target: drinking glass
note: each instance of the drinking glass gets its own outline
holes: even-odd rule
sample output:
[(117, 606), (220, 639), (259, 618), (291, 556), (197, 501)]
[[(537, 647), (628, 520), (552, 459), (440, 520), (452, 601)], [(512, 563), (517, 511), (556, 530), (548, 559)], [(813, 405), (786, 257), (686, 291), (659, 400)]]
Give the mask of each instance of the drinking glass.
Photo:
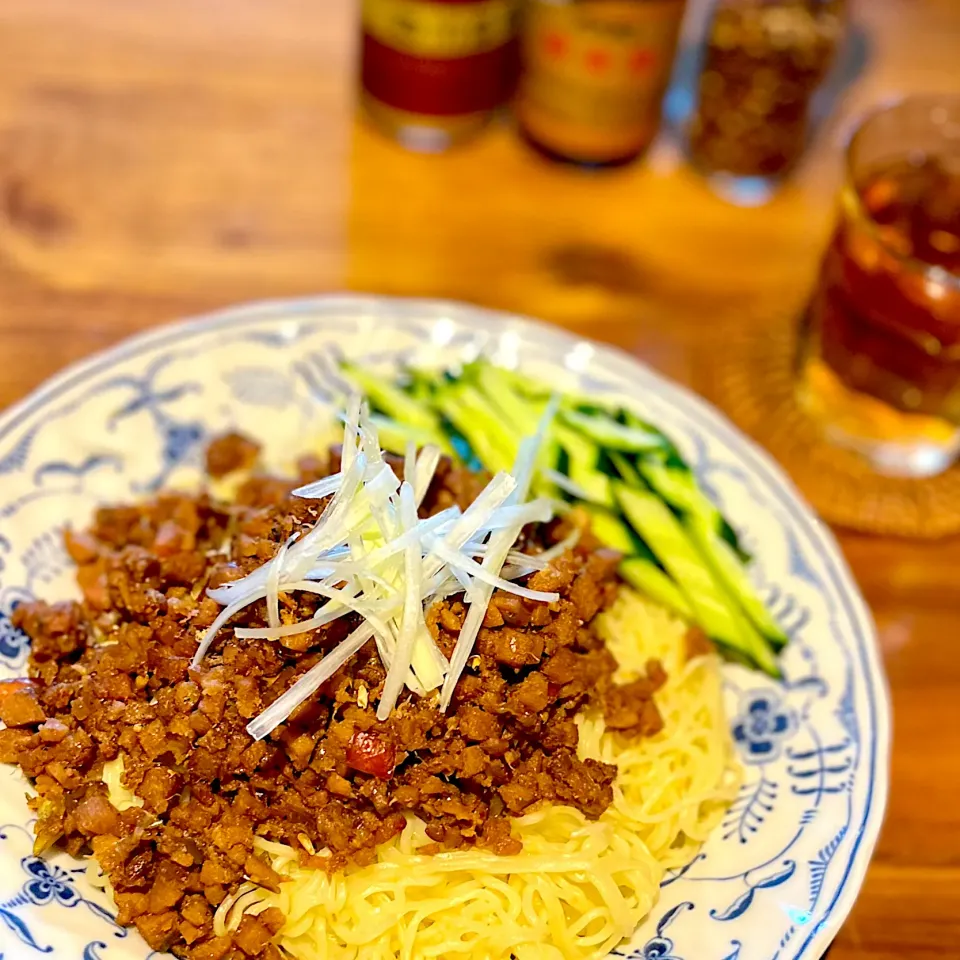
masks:
[(837, 226), (822, 262), (819, 279), (801, 329), (799, 360), (799, 400), (821, 423), (829, 439), (861, 452), (880, 473), (904, 476), (925, 476), (941, 472), (954, 461), (960, 449), (960, 96), (926, 95), (910, 97), (869, 114), (850, 139)]

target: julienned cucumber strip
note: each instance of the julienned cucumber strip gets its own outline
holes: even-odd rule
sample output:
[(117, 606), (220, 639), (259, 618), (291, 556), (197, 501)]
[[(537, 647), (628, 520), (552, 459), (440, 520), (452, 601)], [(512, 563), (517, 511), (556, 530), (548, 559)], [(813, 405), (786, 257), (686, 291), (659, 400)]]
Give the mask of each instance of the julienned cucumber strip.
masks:
[(505, 423), (509, 424), (520, 436), (532, 436), (536, 433), (546, 402), (530, 400), (515, 389), (511, 376), (500, 368), (489, 365), (476, 363), (468, 366), (464, 371), (465, 378), (473, 379), (488, 401), (501, 415)]
[(446, 436), (439, 430), (424, 429), (416, 426), (411, 426), (377, 414), (372, 414), (371, 420), (377, 428), (382, 447), (389, 452), (400, 455), (405, 453), (408, 442), (412, 441), (419, 448), (432, 444), (438, 446), (442, 452), (452, 456), (454, 451)]
[(636, 467), (622, 453), (610, 452), (610, 459), (627, 484), (639, 488), (644, 488), (637, 471), (656, 493), (682, 516), (681, 522), (715, 577), (741, 608), (763, 637), (777, 650), (785, 646), (787, 639), (756, 594), (735, 550), (723, 535), (726, 523), (712, 502), (697, 488), (693, 474), (684, 468), (671, 468), (656, 460), (636, 458)]
[(658, 495), (677, 511), (696, 520), (707, 529), (718, 530), (722, 519), (716, 507), (697, 486), (693, 475), (688, 471), (667, 467), (661, 462), (638, 460), (636, 466), (641, 475)]
[(776, 650), (782, 649), (788, 643), (788, 638), (756, 593), (755, 589), (734, 550), (725, 540), (707, 525), (692, 517), (684, 520), (684, 526), (714, 574), (736, 601), (756, 628)]
[[(655, 427), (639, 418), (632, 412), (622, 409), (617, 412), (617, 418), (626, 424), (651, 431), (659, 435), (662, 439), (664, 445), (665, 455), (659, 458), (665, 469), (689, 475), (691, 481), (699, 490), (695, 476), (671, 440)], [(720, 534), (732, 547), (743, 564), (748, 564), (752, 559), (748, 552), (744, 550), (740, 543), (736, 532), (723, 515), (718, 512), (719, 520)]]
[(589, 516), (591, 532), (605, 545), (623, 554), (625, 558), (620, 565), (619, 572), (622, 578), (632, 586), (691, 622), (695, 618), (693, 609), (680, 589), (657, 564), (656, 558), (643, 541), (615, 514), (601, 507), (586, 504), (582, 506)]
[(646, 490), (633, 489), (622, 483), (615, 483), (615, 492), (628, 521), (650, 547), (681, 590), (693, 609), (697, 621), (710, 636), (728, 647), (738, 651), (759, 667), (774, 676), (780, 675), (773, 654), (764, 641), (741, 615), (714, 577), (674, 514), (656, 495)]
[(483, 429), (500, 452), (508, 457), (511, 465), (516, 456), (523, 434), (518, 433), (499, 413), (482, 392), (473, 385), (462, 383), (452, 384), (449, 390), (465, 410), (475, 417), (477, 421), (475, 431)]
[(618, 482), (615, 486), (616, 495), (627, 519), (636, 532), (646, 541), (660, 561), (689, 599), (701, 624), (707, 632), (732, 646), (742, 646), (743, 642), (729, 609), (709, 572), (705, 567), (676, 518), (658, 498), (648, 491), (632, 489)]
[(438, 410), (466, 440), (483, 465), (492, 472), (511, 469), (519, 441), (514, 439), (514, 435), (499, 421), (479, 394), (472, 388), (466, 388), (457, 384), (440, 389), (436, 401)]
[(406, 367), (398, 385), (400, 389), (414, 399), (425, 404), (431, 404), (436, 391), (442, 387), (449, 386), (455, 379), (446, 371), (435, 372)]
[(619, 572), (624, 581), (685, 619), (692, 621), (696, 619), (694, 610), (684, 594), (670, 578), (655, 564), (641, 557), (629, 557), (620, 564)]
[(668, 461), (678, 466), (688, 469), (685, 462), (671, 439), (654, 425), (644, 420), (631, 411), (621, 407), (616, 414), (617, 421), (625, 425), (646, 431), (658, 437), (664, 452)]
[(561, 423), (553, 423), (550, 436), (566, 454), (564, 471), (571, 481), (582, 489), (588, 501), (613, 509), (615, 504), (609, 476), (596, 468), (600, 452), (594, 443)]
[(644, 486), (635, 467), (628, 459), (625, 455), (616, 451), (610, 451), (607, 456), (622, 480), (630, 486), (640, 488)]
[(577, 460), (581, 465), (595, 470), (599, 451), (595, 443), (561, 423), (555, 421), (551, 426), (550, 433), (567, 453), (571, 461)]
[[(517, 375), (486, 363), (475, 362), (464, 367), (463, 379), (475, 384), (481, 394), (489, 403), (494, 414), (520, 438), (536, 434), (549, 399), (524, 395), (516, 387), (515, 380)], [(558, 469), (559, 448), (555, 439), (548, 434), (538, 456), (538, 463), (541, 468)], [(541, 489), (551, 485), (538, 484)]]
[(782, 675), (777, 659), (776, 653), (772, 646), (757, 630), (754, 626), (744, 615), (740, 609), (736, 607), (733, 611), (734, 618), (738, 623), (742, 635), (745, 639), (750, 660), (764, 672), (776, 679), (780, 679)]
[(591, 519), (591, 531), (601, 542), (623, 554), (628, 559), (636, 557), (658, 566), (659, 562), (653, 552), (631, 527), (624, 523), (620, 516), (602, 507), (591, 504), (581, 504), (580, 509), (584, 510)]
[(603, 417), (589, 415), (568, 409), (561, 409), (558, 416), (564, 423), (580, 432), (600, 447), (632, 453), (650, 452), (664, 449), (662, 436), (642, 428), (622, 425), (609, 416)]
[(611, 509), (615, 509), (615, 501), (612, 490), (611, 479), (608, 475), (592, 469), (573, 458), (569, 460), (569, 477), (572, 482), (583, 491), (587, 501)]
[(648, 458), (636, 458), (636, 467), (650, 487), (676, 510), (688, 517), (694, 518), (707, 529), (716, 532), (733, 550), (742, 563), (748, 558), (740, 546), (736, 533), (713, 502), (701, 490), (694, 475), (685, 464), (668, 465), (664, 462)]
[(400, 424), (425, 430), (438, 432), (438, 423), (436, 415), (428, 408), (379, 376), (363, 370), (349, 364), (342, 364), (342, 371), (364, 394), (374, 409)]
[[(537, 460), (541, 467), (564, 473), (588, 498), (581, 504), (591, 514), (597, 538), (626, 554), (621, 573), (625, 580), (683, 616), (698, 622), (731, 658), (757, 666), (775, 676), (779, 673), (772, 648), (781, 648), (787, 639), (754, 590), (741, 564), (749, 559), (727, 521), (700, 487), (670, 438), (626, 409), (608, 410), (582, 398), (566, 397)], [(514, 372), (476, 360), (457, 373), (408, 370), (401, 386), (388, 383), (348, 364), (343, 372), (366, 393), (373, 409), (388, 415), (380, 427), (386, 447), (402, 452), (411, 439), (419, 445), (435, 443), (472, 467), (482, 466), (491, 471), (511, 468), (521, 437), (535, 433), (550, 395), (549, 389)], [(537, 480), (541, 493), (557, 494), (547, 477)]]
[(475, 360), (464, 365), (461, 376), (465, 380), (472, 380), (489, 371), (498, 387), (502, 386), (507, 388), (515, 395), (534, 405), (545, 407), (553, 391), (547, 386), (509, 369), (495, 365), (484, 360)]
[(627, 556), (636, 555), (639, 540), (634, 533), (620, 518), (610, 511), (598, 506), (590, 504), (583, 504), (582, 508), (590, 518), (590, 528), (592, 533), (607, 546)]

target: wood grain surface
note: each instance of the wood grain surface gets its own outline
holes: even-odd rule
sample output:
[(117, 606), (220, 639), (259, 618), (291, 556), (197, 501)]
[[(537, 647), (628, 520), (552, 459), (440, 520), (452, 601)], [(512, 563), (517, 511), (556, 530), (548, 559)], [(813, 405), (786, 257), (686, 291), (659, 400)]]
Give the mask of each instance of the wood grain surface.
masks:
[[(212, 307), (257, 297), (349, 289), (456, 298), (541, 316), (585, 335), (618, 344), (683, 382), (704, 388), (714, 346), (745, 324), (791, 323), (813, 276), (833, 215), (842, 134), (861, 110), (885, 97), (913, 90), (960, 90), (960, 2), (956, 0), (860, 0), (852, 3), (863, 62), (795, 181), (764, 209), (737, 210), (714, 198), (665, 141), (643, 163), (620, 172), (590, 175), (546, 165), (517, 142), (506, 123), (457, 152), (437, 157), (409, 155), (354, 118), (356, 6), (348, 0), (0, 0), (0, 407), (14, 402), (63, 366), (139, 330)], [(878, 620), (895, 713), (892, 789), (884, 834), (857, 905), (831, 951), (831, 960), (960, 957), (960, 542), (920, 545), (845, 535), (841, 542)]]

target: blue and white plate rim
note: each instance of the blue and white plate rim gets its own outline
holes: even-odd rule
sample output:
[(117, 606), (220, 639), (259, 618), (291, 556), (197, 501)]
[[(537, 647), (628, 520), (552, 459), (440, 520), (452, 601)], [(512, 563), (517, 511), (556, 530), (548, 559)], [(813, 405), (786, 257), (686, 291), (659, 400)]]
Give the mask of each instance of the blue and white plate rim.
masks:
[(588, 340), (538, 319), (449, 300), (354, 294), (321, 294), (307, 297), (263, 300), (192, 316), (130, 337), (63, 369), (22, 400), (0, 413), (0, 444), (22, 421), (62, 394), (115, 365), (148, 351), (224, 328), (236, 329), (252, 323), (313, 320), (334, 316), (372, 316), (387, 323), (405, 319), (446, 319), (482, 329), (484, 333), (522, 331), (538, 342), (569, 350), (587, 342), (600, 366), (631, 375), (696, 419), (698, 426), (734, 450), (751, 471), (773, 489), (796, 527), (821, 554), (830, 570), (829, 584), (856, 628), (857, 652), (867, 683), (873, 735), (870, 739), (868, 796), (851, 854), (833, 898), (791, 956), (792, 960), (819, 958), (825, 953), (854, 904), (879, 835), (887, 802), (892, 724), (888, 688), (878, 652), (876, 631), (869, 611), (832, 532), (819, 520), (777, 463), (759, 445), (738, 430), (722, 413), (689, 389), (673, 381), (616, 347)]

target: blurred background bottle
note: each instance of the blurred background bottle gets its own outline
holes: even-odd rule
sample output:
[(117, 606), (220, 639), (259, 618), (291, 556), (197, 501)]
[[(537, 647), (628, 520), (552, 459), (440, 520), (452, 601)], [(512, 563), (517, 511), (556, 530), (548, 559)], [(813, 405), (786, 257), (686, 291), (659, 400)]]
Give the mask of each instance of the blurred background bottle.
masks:
[(688, 152), (693, 165), (710, 178), (719, 192), (740, 203), (762, 202), (769, 198), (779, 179), (791, 171), (803, 155), (809, 138), (812, 99), (828, 73), (844, 35), (846, 0), (717, 0), (707, 31), (695, 110), (688, 129)]
[(686, 0), (530, 0), (525, 7), (522, 48), (523, 72), (516, 103), (517, 122), (523, 137), (542, 153), (553, 160), (596, 167), (623, 165), (641, 155), (655, 138), (660, 124), (661, 103), (671, 72)]
[(518, 65), (517, 26), (519, 0), (364, 0), (362, 9), (361, 98), (366, 111), (382, 130), (412, 150), (440, 151), (478, 133), (514, 92)]

